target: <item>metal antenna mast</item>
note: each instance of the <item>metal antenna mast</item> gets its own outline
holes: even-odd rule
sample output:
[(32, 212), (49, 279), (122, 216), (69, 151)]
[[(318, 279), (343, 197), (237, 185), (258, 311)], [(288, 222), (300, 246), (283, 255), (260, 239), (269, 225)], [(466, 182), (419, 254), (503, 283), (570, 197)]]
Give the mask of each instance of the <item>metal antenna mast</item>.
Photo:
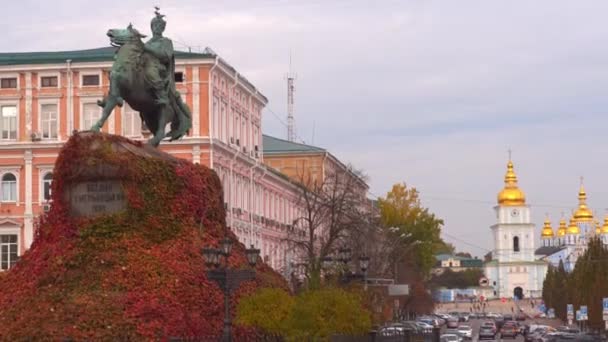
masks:
[(289, 57), (289, 71), (286, 76), (287, 82), (287, 122), (288, 126), (287, 139), (291, 142), (295, 141), (295, 137), (296, 135), (295, 131), (294, 112), (294, 100), (295, 84), (296, 75), (292, 71), (291, 54), (290, 50)]

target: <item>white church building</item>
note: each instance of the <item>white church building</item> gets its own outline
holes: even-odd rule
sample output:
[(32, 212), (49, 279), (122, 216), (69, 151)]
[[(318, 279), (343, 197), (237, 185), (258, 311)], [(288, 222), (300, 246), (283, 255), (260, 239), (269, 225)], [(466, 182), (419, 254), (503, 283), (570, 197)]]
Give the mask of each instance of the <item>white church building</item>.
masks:
[(542, 296), (542, 287), (549, 263), (544, 260), (537, 260), (535, 254), (537, 248), (535, 226), (531, 221), (530, 207), (526, 204), (524, 192), (519, 188), (512, 161), (509, 160), (505, 177), (505, 185), (498, 195), (498, 203), (495, 207), (497, 222), (490, 227), (493, 235), (494, 247), (491, 254), (491, 260), (484, 264), (484, 272), (489, 281), (489, 285), (493, 288), (494, 298), (537, 298)]

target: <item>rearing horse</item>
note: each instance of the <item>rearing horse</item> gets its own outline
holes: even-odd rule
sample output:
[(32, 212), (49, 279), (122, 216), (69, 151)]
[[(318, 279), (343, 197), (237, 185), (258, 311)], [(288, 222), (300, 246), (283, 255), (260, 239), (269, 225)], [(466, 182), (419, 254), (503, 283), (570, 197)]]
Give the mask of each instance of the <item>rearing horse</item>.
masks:
[[(103, 107), (102, 116), (92, 127), (91, 131), (99, 131), (112, 112), (115, 107), (123, 105), (123, 99), (135, 110), (139, 112), (142, 120), (154, 135), (148, 142), (153, 146), (158, 146), (161, 140), (166, 137), (176, 140), (183, 136), (191, 127), (191, 119), (189, 110), (184, 103), (180, 103), (173, 91), (169, 91), (170, 104), (158, 104), (151, 87), (145, 80), (145, 66), (149, 63), (156, 63), (161, 67), (160, 61), (144, 50), (144, 45), (141, 39), (145, 37), (130, 25), (125, 29), (112, 29), (107, 32), (113, 46), (119, 46), (110, 74), (110, 85), (109, 92), (102, 101), (98, 101), (99, 105)], [(165, 135), (165, 128), (168, 123), (171, 123), (171, 131)]]

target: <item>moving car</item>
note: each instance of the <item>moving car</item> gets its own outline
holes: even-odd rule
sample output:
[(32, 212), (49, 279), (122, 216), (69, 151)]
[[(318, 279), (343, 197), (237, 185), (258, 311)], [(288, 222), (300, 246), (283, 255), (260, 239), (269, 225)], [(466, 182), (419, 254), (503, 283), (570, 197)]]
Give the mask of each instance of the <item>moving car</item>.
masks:
[(480, 327), (479, 332), (479, 337), (478, 335), (479, 340), (486, 339), (495, 339), (496, 334), (495, 329), (488, 325), (484, 325)]
[(457, 330), (463, 338), (468, 339), (472, 339), (473, 330), (472, 330), (471, 326), (467, 325), (459, 325), (457, 329)]

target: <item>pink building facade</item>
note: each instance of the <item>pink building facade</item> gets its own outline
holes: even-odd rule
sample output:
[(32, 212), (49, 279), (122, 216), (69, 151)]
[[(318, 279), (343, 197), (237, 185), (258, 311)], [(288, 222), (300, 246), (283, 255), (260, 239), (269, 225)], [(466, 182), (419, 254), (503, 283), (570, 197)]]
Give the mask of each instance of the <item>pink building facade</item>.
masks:
[[(54, 162), (62, 145), (75, 130), (87, 130), (101, 116), (101, 108), (95, 104), (108, 90), (108, 76), (113, 60), (114, 48), (101, 48), (91, 50), (0, 54), (0, 270), (6, 270), (29, 248), (34, 237), (35, 218), (49, 208), (50, 187)], [(260, 248), (262, 257), (274, 268), (287, 276), (293, 258), (287, 247), (284, 238), (299, 210), (295, 204), (298, 196), (298, 187), (283, 175), (263, 164), (261, 114), (268, 100), (252, 84), (212, 51), (208, 50), (203, 53), (176, 52), (176, 86), (193, 113), (193, 129), (181, 141), (161, 143), (160, 148), (167, 153), (207, 166), (216, 171), (222, 181), (228, 224), (242, 243)], [(115, 110), (103, 129), (107, 133), (123, 135), (133, 139), (147, 139), (149, 134), (142, 125), (139, 115), (126, 106)]]

